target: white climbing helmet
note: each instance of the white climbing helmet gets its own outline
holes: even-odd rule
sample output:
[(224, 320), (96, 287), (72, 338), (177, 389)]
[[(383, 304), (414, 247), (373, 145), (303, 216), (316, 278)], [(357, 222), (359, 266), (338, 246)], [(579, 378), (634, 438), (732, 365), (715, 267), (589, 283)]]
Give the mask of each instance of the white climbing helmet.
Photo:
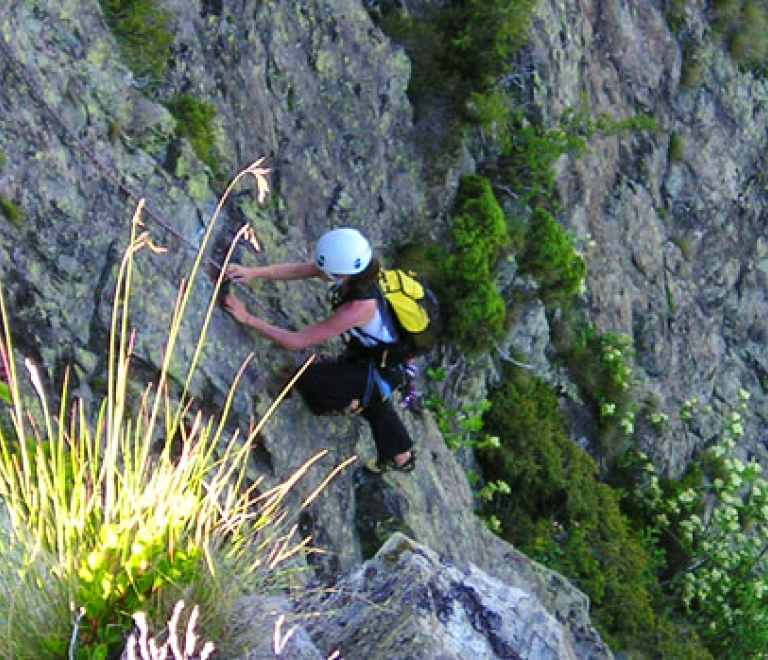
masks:
[(368, 240), (357, 229), (344, 227), (332, 230), (326, 233), (319, 239), (315, 251), (315, 264), (328, 275), (356, 275), (365, 270), (372, 260), (372, 249)]

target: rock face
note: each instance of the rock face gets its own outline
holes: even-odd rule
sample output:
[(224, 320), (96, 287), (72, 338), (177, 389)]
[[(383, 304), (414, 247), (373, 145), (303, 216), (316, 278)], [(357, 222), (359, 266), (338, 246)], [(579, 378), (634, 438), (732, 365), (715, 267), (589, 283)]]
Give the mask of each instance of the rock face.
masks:
[[(518, 588), (510, 587), (469, 565), (461, 568), (442, 560), (436, 553), (411, 541), (401, 534), (394, 534), (373, 559), (336, 582), (332, 587), (303, 598), (299, 606), (300, 614), (308, 615), (304, 627), (326, 657), (338, 650), (342, 657), (356, 657), (409, 660), (413, 658), (429, 659), (494, 658), (537, 660), (579, 658), (561, 627), (536, 598)], [(610, 657), (604, 649), (602, 654), (594, 650), (590, 657)], [(319, 617), (308, 616), (315, 612), (330, 613)]]
[[(222, 170), (233, 173), (264, 155), (272, 171), (273, 202), (261, 209), (247, 185), (238, 186), (225, 208), (207, 258), (217, 261), (237, 227), (249, 222), (266, 251), (262, 257), (238, 246), (235, 260), (248, 263), (306, 259), (317, 236), (342, 222), (363, 228), (382, 249), (408, 238), (431, 235), (422, 163), (409, 138), (411, 109), (406, 94), (410, 63), (373, 24), (359, 1), (260, 3), (164, 2), (176, 61), (159, 88), (130, 74), (96, 1), (9, 0), (0, 18), (0, 151), (0, 197), (17, 203), (21, 216), (0, 221), (0, 276), (10, 313), (18, 357), (30, 357), (48, 374), (54, 392), (66, 365), (72, 365), (74, 392), (95, 410), (103, 395), (110, 316), (117, 271), (129, 237), (129, 221), (139, 197), (146, 198), (145, 228), (166, 253), (141, 252), (137, 256), (130, 324), (138, 328), (132, 374), (139, 387), (153, 378), (162, 364), (164, 340), (180, 279), (188, 274), (222, 188), (188, 142), (176, 134), (176, 123), (163, 103), (182, 90), (215, 106), (215, 150)], [(476, 644), (517, 644), (514, 620), (499, 627), (484, 615), (518, 604), (524, 614), (534, 616), (530, 603), (539, 602), (564, 626), (558, 630), (553, 618), (536, 609), (547, 631), (543, 644), (598, 657), (606, 651), (589, 618), (587, 599), (563, 579), (532, 562), (489, 533), (475, 515), (473, 499), (464, 474), (429, 417), (405, 416), (422, 452), (415, 475), (369, 479), (352, 467), (335, 479), (298, 523), (326, 553), (312, 563), (317, 575), (327, 580), (371, 557), (392, 532), (400, 530), (459, 565), (471, 562), (508, 585), (511, 602), (490, 604), (485, 612), (466, 589), (456, 603), (436, 591), (422, 603), (436, 617), (479, 617)], [(295, 502), (314, 490), (326, 472), (353, 454), (369, 458), (373, 448), (366, 426), (347, 418), (324, 418), (321, 426), (299, 401), (290, 398), (270, 420), (251, 469), (273, 483), (291, 473), (322, 448), (332, 451), (295, 489)], [(251, 350), (256, 354), (234, 401), (232, 423), (243, 427), (265, 410), (273, 395), (273, 375), (287, 359), (270, 344), (253, 336), (220, 311), (214, 312), (192, 392), (201, 407), (216, 413), (238, 369)], [(284, 326), (301, 327), (324, 313), (325, 288), (315, 284), (257, 283), (238, 292), (257, 314)], [(212, 288), (206, 276), (196, 280), (171, 373), (181, 382), (199, 336)], [(450, 181), (440, 196), (431, 182), (431, 197), (449, 200), (454, 190)], [(486, 597), (498, 598), (502, 586), (489, 578)], [(469, 584), (481, 590), (479, 574), (470, 571)], [(434, 578), (450, 589), (450, 579), (435, 572)], [(462, 639), (451, 638), (445, 647), (459, 649)], [(415, 618), (411, 630), (424, 632)]]
[(674, 474), (682, 469), (692, 453), (719, 425), (703, 411), (693, 433), (681, 431), (678, 414), (683, 402), (693, 398), (724, 411), (737, 405), (740, 386), (751, 392), (753, 398), (743, 450), (765, 459), (765, 369), (766, 296), (765, 291), (766, 228), (763, 219), (768, 201), (762, 179), (766, 138), (766, 82), (739, 70), (709, 26), (706, 2), (687, 2), (676, 34), (670, 31), (662, 4), (651, 2), (568, 0), (540, 3), (533, 33), (532, 63), (535, 104), (549, 123), (557, 123), (565, 109), (578, 106), (586, 94), (591, 112), (626, 119), (641, 111), (655, 118), (660, 129), (654, 134), (627, 134), (592, 141), (591, 152), (579, 160), (566, 159), (561, 164), (560, 188), (564, 210), (562, 219), (580, 239), (594, 241), (589, 251), (588, 301), (593, 319), (600, 330), (624, 332), (634, 339), (639, 376), (645, 395), (671, 416), (667, 442), (646, 429), (648, 444)]
[[(95, 410), (104, 394), (108, 333), (116, 274), (129, 237), (129, 221), (139, 197), (147, 198), (146, 229), (167, 254), (139, 253), (130, 320), (138, 328), (133, 373), (140, 390), (162, 365), (164, 340), (180, 279), (187, 276), (223, 187), (182, 136), (164, 103), (184, 91), (215, 107), (215, 157), (230, 176), (263, 155), (273, 171), (271, 202), (260, 208), (247, 184), (238, 186), (225, 207), (207, 257), (218, 262), (236, 229), (248, 222), (266, 249), (261, 256), (240, 245), (234, 258), (247, 264), (306, 259), (316, 238), (330, 227), (346, 223), (364, 229), (383, 252), (401, 241), (439, 236), (442, 212), (454, 196), (456, 174), (474, 167), (472, 153), (446, 154), (438, 177), (418, 149), (407, 96), (410, 62), (372, 22), (361, 0), (192, 2), (163, 0), (176, 62), (162, 82), (138, 79), (127, 69), (96, 0), (6, 0), (0, 19), (0, 197), (6, 210), (0, 216), (0, 275), (19, 354), (40, 364), (54, 390), (71, 364), (74, 391)], [(586, 247), (590, 273), (584, 302), (599, 329), (633, 336), (641, 391), (671, 416), (668, 442), (638, 423), (642, 438), (674, 474), (717, 427), (704, 413), (685, 436), (675, 412), (691, 396), (721, 409), (736, 401), (741, 386), (753, 393), (753, 411), (765, 409), (768, 239), (762, 218), (768, 201), (762, 175), (766, 137), (766, 84), (737, 69), (710, 33), (703, 0), (688, 1), (679, 32), (670, 32), (660, 3), (649, 0), (540, 0), (534, 22), (530, 52), (517, 80), (525, 80), (535, 110), (550, 127), (588, 94), (592, 111), (622, 120), (643, 111), (657, 119), (659, 131), (594, 138), (589, 155), (560, 161), (561, 220)], [(438, 643), (424, 622), (439, 625), (445, 658), (465, 644), (478, 656), (508, 648), (524, 657), (605, 657), (609, 654), (590, 622), (588, 601), (577, 589), (492, 536), (477, 518), (467, 478), (429, 416), (403, 415), (421, 450), (416, 474), (370, 478), (353, 466), (334, 480), (299, 524), (327, 553), (312, 561), (317, 576), (331, 582), (341, 571), (354, 589), (384, 588), (402, 572), (422, 581), (397, 597), (399, 637), (431, 649)], [(368, 458), (373, 451), (367, 428), (356, 419), (326, 417), (320, 425), (297, 399), (289, 399), (269, 422), (251, 468), (274, 483), (324, 448), (331, 451), (296, 489), (295, 501), (314, 490), (325, 472), (352, 455)], [(268, 407), (285, 355), (215, 310), (192, 391), (200, 406), (216, 413), (245, 357), (256, 353), (234, 401), (232, 423), (243, 428)], [(301, 327), (324, 314), (326, 290), (318, 284), (261, 282), (238, 292), (255, 313), (284, 327)], [(529, 296), (507, 341), (540, 373), (548, 373), (549, 320), (540, 301)], [(171, 372), (182, 383), (211, 297), (212, 285), (203, 275), (197, 279)], [(758, 411), (751, 413), (744, 449), (768, 460), (762, 441), (768, 423)], [(491, 355), (466, 380), (481, 393), (497, 367)], [(694, 47), (703, 73), (694, 85), (683, 75), (684, 51)], [(358, 629), (358, 642), (329, 627), (329, 638), (352, 650), (375, 639)], [(356, 569), (398, 531), (425, 548), (396, 536), (373, 564)], [(337, 622), (352, 621), (353, 602), (323, 604), (341, 608)], [(516, 627), (536, 619), (533, 630)], [(440, 551), (444, 565), (427, 548)]]

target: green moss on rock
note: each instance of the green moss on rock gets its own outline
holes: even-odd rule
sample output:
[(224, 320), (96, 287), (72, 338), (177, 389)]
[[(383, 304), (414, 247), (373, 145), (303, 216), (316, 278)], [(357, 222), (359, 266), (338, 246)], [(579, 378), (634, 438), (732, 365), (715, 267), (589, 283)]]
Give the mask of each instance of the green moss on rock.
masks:
[(214, 154), (215, 140), (214, 120), (216, 116), (216, 108), (187, 93), (178, 93), (166, 106), (177, 122), (177, 135), (188, 139), (197, 156), (210, 168), (215, 178), (220, 179), (224, 178), (219, 158)]
[(6, 219), (16, 226), (22, 225), (24, 221), (24, 216), (18, 201), (8, 199), (0, 196), (0, 210)]
[(124, 62), (138, 78), (160, 79), (165, 75), (172, 52), (173, 37), (166, 29), (169, 16), (152, 0), (100, 0), (106, 22), (117, 38)]

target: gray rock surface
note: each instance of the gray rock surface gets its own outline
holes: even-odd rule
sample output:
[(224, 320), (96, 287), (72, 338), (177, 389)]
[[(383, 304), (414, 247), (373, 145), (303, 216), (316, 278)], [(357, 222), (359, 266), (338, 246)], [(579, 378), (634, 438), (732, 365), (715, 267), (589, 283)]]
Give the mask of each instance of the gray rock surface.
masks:
[[(390, 537), (374, 558), (343, 577), (328, 588), (310, 592), (299, 602), (299, 613), (307, 617), (304, 627), (326, 656), (338, 650), (342, 657), (361, 657), (384, 660), (494, 658), (537, 660), (554, 659), (564, 660), (579, 657), (562, 628), (535, 597), (518, 588), (508, 586), (469, 565), (459, 567), (442, 559), (438, 554), (398, 533)], [(602, 654), (593, 650), (589, 657), (611, 657), (604, 649)]]
[[(666, 22), (663, 3), (579, 0), (544, 1), (539, 6), (533, 32), (532, 62), (534, 103), (550, 125), (557, 125), (565, 109), (578, 107), (586, 95), (594, 117), (603, 112), (622, 120), (641, 112), (653, 116), (659, 128), (655, 134), (631, 133), (591, 140), (591, 152), (580, 159), (565, 158), (560, 164), (560, 189), (564, 211), (560, 218), (583, 242), (590, 238), (595, 245), (586, 252), (589, 268), (587, 287), (591, 315), (599, 330), (623, 332), (633, 338), (637, 354), (637, 378), (645, 395), (670, 415), (670, 428), (664, 438), (645, 428), (647, 444), (663, 465), (675, 473), (683, 469), (694, 450), (715, 434), (719, 424), (703, 412), (696, 413), (701, 422), (692, 434), (683, 430), (678, 413), (685, 400), (697, 398), (702, 405), (725, 411), (736, 405), (740, 386), (753, 395), (743, 450), (765, 458), (765, 341), (766, 313), (764, 276), (766, 189), (761, 185), (766, 141), (766, 82), (737, 68), (710, 27), (705, 2), (685, 2), (681, 27), (673, 34)], [(695, 52), (702, 68), (697, 80), (680, 82), (686, 63), (683, 51)]]

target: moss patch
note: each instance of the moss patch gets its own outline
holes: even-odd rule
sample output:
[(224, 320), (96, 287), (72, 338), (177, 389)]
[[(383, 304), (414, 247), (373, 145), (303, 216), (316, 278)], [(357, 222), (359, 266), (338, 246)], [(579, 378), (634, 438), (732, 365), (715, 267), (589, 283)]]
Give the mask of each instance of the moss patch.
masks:
[(24, 222), (24, 215), (18, 202), (0, 196), (0, 211), (6, 219), (16, 226), (21, 226)]
[(173, 36), (165, 29), (168, 21), (168, 15), (152, 0), (100, 0), (106, 22), (117, 38), (123, 60), (137, 78), (156, 80), (162, 79), (167, 69), (172, 53)]
[(178, 93), (166, 106), (177, 122), (176, 136), (188, 139), (195, 153), (211, 170), (215, 179), (220, 180), (224, 177), (220, 160), (215, 154), (215, 141), (214, 120), (216, 116), (216, 108), (187, 93)]

